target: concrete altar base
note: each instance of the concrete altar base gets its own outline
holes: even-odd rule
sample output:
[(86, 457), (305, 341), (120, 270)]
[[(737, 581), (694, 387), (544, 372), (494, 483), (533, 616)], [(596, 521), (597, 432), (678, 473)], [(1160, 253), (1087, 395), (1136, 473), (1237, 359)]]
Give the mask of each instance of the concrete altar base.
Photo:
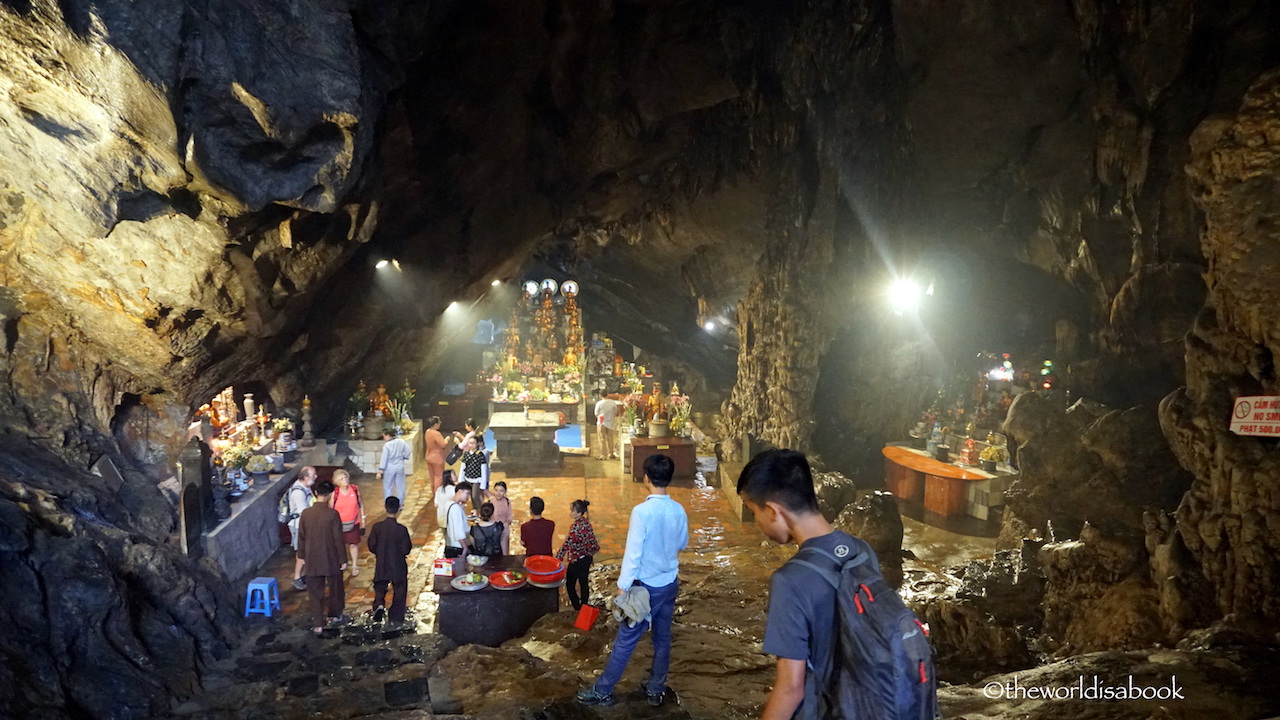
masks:
[(555, 432), (560, 426), (558, 414), (532, 411), (527, 419), (521, 412), (498, 412), (490, 418), (490, 428), (494, 434), (497, 448), (493, 461), (492, 469), (510, 474), (524, 475), (541, 472), (559, 472), (563, 465), (559, 447), (555, 442)]
[(206, 534), (205, 543), (207, 553), (221, 568), (228, 578), (234, 580), (255, 571), (272, 556), (280, 546), (280, 528), (277, 515), (279, 497), (296, 478), (297, 473), (304, 465), (326, 465), (330, 463), (327, 444), (318, 440), (317, 445), (298, 454), (298, 463), (288, 468), (284, 474), (271, 474), (266, 482), (257, 482), (235, 503), (231, 505), (232, 515)]

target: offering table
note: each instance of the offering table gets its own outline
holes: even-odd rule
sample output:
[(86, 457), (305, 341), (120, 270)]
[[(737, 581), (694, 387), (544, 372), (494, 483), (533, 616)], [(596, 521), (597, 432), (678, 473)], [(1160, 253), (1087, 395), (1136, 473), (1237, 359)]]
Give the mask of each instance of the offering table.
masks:
[[(475, 644), (495, 647), (508, 640), (524, 635), (539, 618), (559, 611), (559, 588), (539, 588), (527, 583), (523, 587), (507, 590), (499, 590), (490, 585), (477, 590), (457, 590), (451, 585), (452, 577), (434, 576), (432, 591), (439, 595), (438, 631), (459, 644)], [(457, 558), (454, 563), (455, 578), (472, 571), (487, 576), (503, 570), (517, 570), (524, 572), (525, 554), (491, 558), (485, 565), (472, 568), (468, 566), (464, 558)]]
[(1006, 472), (989, 473), (977, 468), (963, 467), (937, 460), (922, 451), (904, 446), (891, 445), (884, 447), (886, 485), (893, 494), (904, 499), (923, 503), (924, 509), (946, 517), (969, 515), (985, 520), (988, 516), (990, 508), (1004, 505), (1003, 494), (1010, 481), (1017, 474)]
[(489, 426), (494, 434), (497, 447), (492, 469), (517, 474), (540, 471), (557, 471), (563, 466), (559, 447), (555, 442), (555, 433), (561, 426), (558, 414), (531, 411), (526, 418), (522, 412), (497, 412), (490, 417)]
[(636, 483), (644, 480), (644, 462), (651, 455), (664, 454), (673, 460), (675, 466), (673, 479), (680, 480), (693, 479), (697, 470), (696, 445), (693, 440), (681, 437), (632, 437), (623, 449), (622, 461), (624, 467)]

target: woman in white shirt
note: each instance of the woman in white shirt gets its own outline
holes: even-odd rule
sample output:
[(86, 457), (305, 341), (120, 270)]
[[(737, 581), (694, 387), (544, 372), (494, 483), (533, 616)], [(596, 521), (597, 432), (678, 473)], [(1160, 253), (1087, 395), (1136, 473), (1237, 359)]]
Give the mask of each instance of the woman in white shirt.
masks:
[(442, 529), (445, 527), (446, 517), (445, 513), (450, 502), (452, 502), (455, 491), (454, 482), (453, 471), (447, 469), (443, 471), (442, 486), (436, 490), (434, 498), (436, 508), (438, 525)]

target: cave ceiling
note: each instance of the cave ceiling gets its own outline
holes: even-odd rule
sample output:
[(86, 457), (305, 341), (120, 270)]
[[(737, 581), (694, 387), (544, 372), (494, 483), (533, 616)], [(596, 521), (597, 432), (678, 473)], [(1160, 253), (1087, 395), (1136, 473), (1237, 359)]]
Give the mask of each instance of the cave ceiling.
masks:
[[(1109, 388), (1088, 363), (1147, 349), (1178, 356), (1179, 332), (1203, 298), (1195, 211), (1182, 170), (1188, 133), (1208, 114), (1234, 107), (1246, 86), (1276, 57), (1275, 12), (1265, 3), (1127, 5), (997, 2), (976, 6), (905, 0), (878, 2), (466, 2), (9, 0), (0, 5), (0, 238), (8, 347), (67, 342), (78, 372), (132, 392), (160, 392), (187, 408), (234, 381), (259, 380), (282, 402), (335, 395), (375, 367), (392, 376), (428, 377), (459, 334), (440, 325), (449, 302), (480, 300), (496, 278), (516, 282), (536, 269), (581, 280), (589, 329), (605, 329), (699, 374), (722, 397), (733, 383), (736, 336), (706, 337), (700, 323), (716, 317), (729, 326), (753, 282), (775, 271), (776, 248), (831, 195), (834, 269), (812, 282), (838, 309), (821, 333), (849, 332), (891, 272), (925, 267), (953, 303), (1016, 318), (985, 326), (984, 343), (1054, 344), (1055, 323), (1068, 322), (1085, 379)], [(113, 403), (89, 382), (56, 388), (101, 428)], [(404, 277), (388, 284), (372, 267), (387, 256), (400, 260)], [(49, 395), (48, 383), (15, 394)]]

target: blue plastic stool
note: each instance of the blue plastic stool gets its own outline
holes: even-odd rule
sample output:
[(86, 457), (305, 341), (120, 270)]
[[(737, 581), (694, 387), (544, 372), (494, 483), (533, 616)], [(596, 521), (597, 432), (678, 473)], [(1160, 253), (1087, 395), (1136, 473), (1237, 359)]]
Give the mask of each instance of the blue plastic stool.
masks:
[(249, 582), (246, 598), (244, 616), (248, 617), (251, 613), (263, 614), (271, 618), (273, 609), (280, 610), (280, 605), (277, 580), (270, 577), (258, 577)]

